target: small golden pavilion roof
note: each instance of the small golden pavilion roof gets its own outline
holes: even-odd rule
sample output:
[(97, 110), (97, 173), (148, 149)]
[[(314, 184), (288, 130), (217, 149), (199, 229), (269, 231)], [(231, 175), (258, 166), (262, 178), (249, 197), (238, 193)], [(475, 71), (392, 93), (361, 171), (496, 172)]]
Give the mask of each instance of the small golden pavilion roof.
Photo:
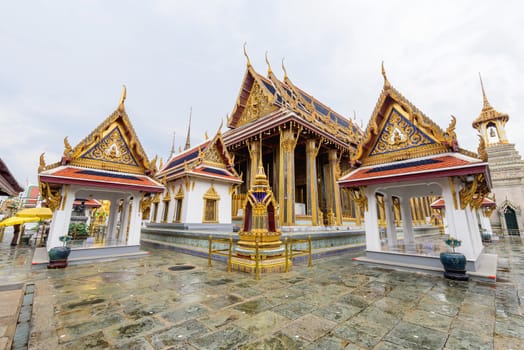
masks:
[(480, 80), (483, 97), (483, 107), (481, 112), (479, 116), (473, 121), (472, 126), (477, 129), (478, 129), (481, 124), (486, 123), (491, 121), (500, 120), (505, 124), (509, 119), (508, 114), (499, 112), (492, 107), (489, 102), (486, 96), (485, 90), (483, 84), (482, 78), (480, 76)]

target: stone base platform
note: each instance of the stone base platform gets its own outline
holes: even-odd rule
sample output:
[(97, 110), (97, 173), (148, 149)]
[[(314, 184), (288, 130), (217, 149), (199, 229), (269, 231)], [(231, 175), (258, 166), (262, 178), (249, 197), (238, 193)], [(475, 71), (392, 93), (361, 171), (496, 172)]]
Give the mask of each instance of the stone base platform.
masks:
[[(367, 251), (365, 257), (352, 258), (356, 261), (367, 264), (385, 266), (402, 270), (417, 271), (426, 273), (443, 274), (444, 270), (440, 262), (439, 257), (414, 255), (389, 252), (385, 252)], [(473, 279), (494, 282), (496, 281), (497, 265), (497, 255), (493, 254), (481, 253), (476, 261), (468, 260), (466, 267), (468, 276)]]
[[(71, 265), (89, 263), (96, 261), (113, 260), (113, 259), (135, 257), (140, 257), (150, 254), (146, 251), (141, 251), (139, 245), (134, 245), (130, 246), (124, 245), (126, 246), (110, 246), (81, 248), (72, 248), (71, 253), (68, 259), (68, 264)], [(35, 249), (32, 262), (32, 268), (46, 268), (49, 261), (47, 250), (45, 247), (40, 247)]]

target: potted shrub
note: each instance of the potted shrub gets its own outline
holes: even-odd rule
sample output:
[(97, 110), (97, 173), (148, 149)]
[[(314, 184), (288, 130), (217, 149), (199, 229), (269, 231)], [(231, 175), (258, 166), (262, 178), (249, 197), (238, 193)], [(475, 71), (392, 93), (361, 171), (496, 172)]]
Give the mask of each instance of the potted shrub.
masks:
[(63, 268), (67, 267), (67, 260), (69, 255), (71, 251), (70, 247), (66, 246), (67, 242), (71, 240), (71, 237), (67, 236), (60, 236), (59, 239), (63, 244), (62, 246), (56, 247), (51, 248), (48, 252), (49, 258), (49, 262), (47, 266), (49, 269), (54, 268)]
[(450, 252), (442, 252), (440, 255), (440, 260), (445, 270), (444, 275), (447, 278), (457, 280), (468, 280), (468, 276), (466, 274), (466, 257), (461, 253), (455, 252), (455, 248), (460, 246), (461, 242), (460, 240), (450, 236), (449, 238), (445, 240), (446, 245), (450, 247), (453, 250)]

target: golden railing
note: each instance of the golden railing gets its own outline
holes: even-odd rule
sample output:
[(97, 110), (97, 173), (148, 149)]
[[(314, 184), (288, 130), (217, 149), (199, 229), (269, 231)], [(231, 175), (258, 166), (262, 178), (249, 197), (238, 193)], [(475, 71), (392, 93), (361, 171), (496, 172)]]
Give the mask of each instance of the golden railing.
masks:
[[(227, 257), (227, 271), (230, 272), (232, 271), (232, 255), (233, 239), (231, 236), (229, 239), (225, 238), (214, 238), (211, 234), (209, 237), (208, 261), (208, 267), (212, 267), (212, 255), (218, 255)], [(213, 243), (218, 243), (225, 244), (229, 247), (225, 249), (214, 249)]]

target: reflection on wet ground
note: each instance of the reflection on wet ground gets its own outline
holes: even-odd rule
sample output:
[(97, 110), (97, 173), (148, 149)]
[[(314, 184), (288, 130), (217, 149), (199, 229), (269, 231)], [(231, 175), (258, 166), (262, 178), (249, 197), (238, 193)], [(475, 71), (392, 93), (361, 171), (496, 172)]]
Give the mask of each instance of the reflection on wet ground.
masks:
[[(145, 257), (69, 267), (64, 270), (30, 270), (31, 248), (11, 248), (3, 242), (0, 246), (0, 284), (34, 281), (36, 287), (31, 336), (32, 349), (41, 349), (336, 349), (524, 349), (524, 321), (522, 299), (524, 280), (524, 246), (520, 238), (506, 239), (487, 245), (487, 252), (499, 254), (499, 279), (496, 285), (479, 282), (454, 282), (439, 276), (399, 271), (362, 265), (352, 261), (353, 253), (315, 260), (312, 269), (301, 263), (287, 273), (264, 274), (259, 282), (252, 275), (238, 272), (227, 273), (225, 264), (216, 263), (210, 269), (204, 259), (160, 249), (151, 249), (151, 254)], [(194, 266), (193, 269), (171, 271), (173, 266)]]

